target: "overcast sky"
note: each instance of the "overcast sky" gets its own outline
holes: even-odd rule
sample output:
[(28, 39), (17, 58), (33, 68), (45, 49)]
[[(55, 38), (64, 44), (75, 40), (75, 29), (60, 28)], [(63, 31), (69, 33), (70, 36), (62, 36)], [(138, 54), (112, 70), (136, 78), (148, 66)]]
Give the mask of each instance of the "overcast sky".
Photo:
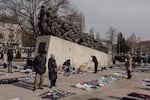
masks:
[(141, 37), (141, 40), (150, 40), (150, 0), (70, 0), (75, 7), (85, 15), (86, 31), (86, 32), (88, 31), (90, 27), (94, 27), (95, 34), (97, 32), (99, 32), (101, 37), (104, 38), (106, 38), (106, 33), (111, 26), (115, 28), (118, 31), (122, 32), (125, 37), (127, 37), (131, 35), (133, 33), (135, 33), (136, 37)]

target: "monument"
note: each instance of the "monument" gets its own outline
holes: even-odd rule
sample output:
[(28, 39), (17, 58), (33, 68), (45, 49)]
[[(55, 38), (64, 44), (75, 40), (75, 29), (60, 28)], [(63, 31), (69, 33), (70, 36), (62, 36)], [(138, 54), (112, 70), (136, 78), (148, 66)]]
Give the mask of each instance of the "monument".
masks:
[(87, 33), (82, 33), (78, 27), (77, 25), (71, 24), (67, 21), (62, 18), (56, 13), (55, 13), (51, 7), (48, 7), (43, 5), (41, 8), (40, 14), (39, 15), (39, 19), (38, 26), (41, 34), (38, 36), (36, 46), (36, 54), (42, 51), (42, 50), (46, 50), (47, 52), (47, 59), (49, 59), (50, 55), (50, 54), (54, 54), (56, 58), (56, 60), (58, 64), (59, 65), (63, 64), (63, 62), (67, 59), (69, 59), (78, 66), (82, 64), (87, 63), (91, 57), (91, 55), (95, 55), (98, 59), (100, 61), (101, 65), (108, 65), (110, 62), (110, 58), (111, 58), (109, 54), (107, 54), (107, 49), (99, 42), (95, 40), (93, 36), (92, 36)]

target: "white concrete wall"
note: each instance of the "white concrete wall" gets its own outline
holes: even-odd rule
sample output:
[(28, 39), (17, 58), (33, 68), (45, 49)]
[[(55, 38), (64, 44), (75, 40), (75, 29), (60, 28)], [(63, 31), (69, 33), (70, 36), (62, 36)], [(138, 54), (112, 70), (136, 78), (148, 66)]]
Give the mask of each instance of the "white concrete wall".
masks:
[(101, 52), (84, 46), (78, 44), (62, 39), (52, 36), (39, 36), (37, 40), (36, 48), (36, 52), (35, 54), (37, 55), (38, 48), (39, 44), (39, 42), (45, 42), (47, 43), (46, 47), (47, 55), (47, 59), (49, 58), (51, 54), (54, 54), (55, 56), (55, 60), (56, 58), (57, 64), (58, 66), (63, 64), (63, 63), (66, 59), (70, 59), (74, 66), (75, 64), (75, 67), (78, 67), (79, 65), (87, 63), (88, 65), (88, 66), (92, 67), (93, 63), (92, 65), (91, 59), (91, 55), (95, 55), (97, 57), (99, 64), (99, 66), (105, 66), (109, 65), (111, 60), (111, 56), (106, 53)]

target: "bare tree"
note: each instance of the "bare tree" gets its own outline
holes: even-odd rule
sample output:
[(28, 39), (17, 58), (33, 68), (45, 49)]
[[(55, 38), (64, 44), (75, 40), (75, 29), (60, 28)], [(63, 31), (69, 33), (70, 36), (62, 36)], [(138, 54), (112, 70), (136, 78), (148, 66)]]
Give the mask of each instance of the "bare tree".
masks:
[(34, 37), (36, 37), (38, 33), (37, 21), (39, 9), (42, 3), (42, 1), (40, 0), (0, 0), (1, 9), (5, 10), (6, 16), (8, 16), (15, 19), (13, 20), (16, 21), (24, 32), (25, 33), (29, 34)]
[(80, 21), (81, 33), (84, 31), (85, 25), (85, 17), (81, 11), (80, 16)]
[(71, 8), (69, 1), (70, 0), (0, 0), (0, 9), (2, 13), (0, 13), (0, 14), (14, 18), (14, 22), (15, 20), (20, 26), (23, 31), (23, 33), (27, 34), (36, 40), (36, 37), (40, 34), (38, 26), (38, 22), (39, 14), (41, 6), (42, 5), (46, 5), (47, 7), (51, 7), (53, 11), (53, 14), (56, 14), (60, 16), (68, 16), (73, 12), (73, 8)]
[(136, 41), (137, 44), (136, 49), (137, 54), (139, 54), (141, 50), (140, 44), (141, 40), (141, 37), (138, 37)]
[(94, 36), (94, 28), (92, 26), (89, 30), (89, 34), (92, 36)]
[(100, 41), (100, 35), (98, 31), (96, 35), (96, 40), (99, 41)]
[(131, 49), (133, 55), (133, 53), (137, 50), (136, 46), (137, 48), (137, 41), (138, 41), (135, 35), (135, 33), (131, 33), (133, 34), (127, 39), (128, 44)]
[(121, 54), (119, 53), (123, 54), (127, 53), (129, 50), (129, 48), (127, 44), (126, 40), (121, 32), (118, 32), (117, 39), (116, 50), (119, 55)]
[(116, 37), (116, 29), (112, 27), (110, 27), (107, 33), (106, 32), (107, 37), (110, 42), (110, 52), (112, 53), (113, 52), (112, 49), (112, 45), (114, 44)]

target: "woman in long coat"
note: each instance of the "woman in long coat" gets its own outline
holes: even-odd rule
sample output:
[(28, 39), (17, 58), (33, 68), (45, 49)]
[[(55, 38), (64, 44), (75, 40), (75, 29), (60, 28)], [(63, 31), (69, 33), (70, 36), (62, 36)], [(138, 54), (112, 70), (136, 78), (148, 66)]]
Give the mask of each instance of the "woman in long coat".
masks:
[(51, 86), (56, 86), (57, 72), (57, 66), (56, 62), (55, 57), (56, 56), (52, 55), (51, 56), (49, 59), (48, 65), (49, 73), (49, 80), (51, 81), (50, 86), (51, 89), (53, 87)]

